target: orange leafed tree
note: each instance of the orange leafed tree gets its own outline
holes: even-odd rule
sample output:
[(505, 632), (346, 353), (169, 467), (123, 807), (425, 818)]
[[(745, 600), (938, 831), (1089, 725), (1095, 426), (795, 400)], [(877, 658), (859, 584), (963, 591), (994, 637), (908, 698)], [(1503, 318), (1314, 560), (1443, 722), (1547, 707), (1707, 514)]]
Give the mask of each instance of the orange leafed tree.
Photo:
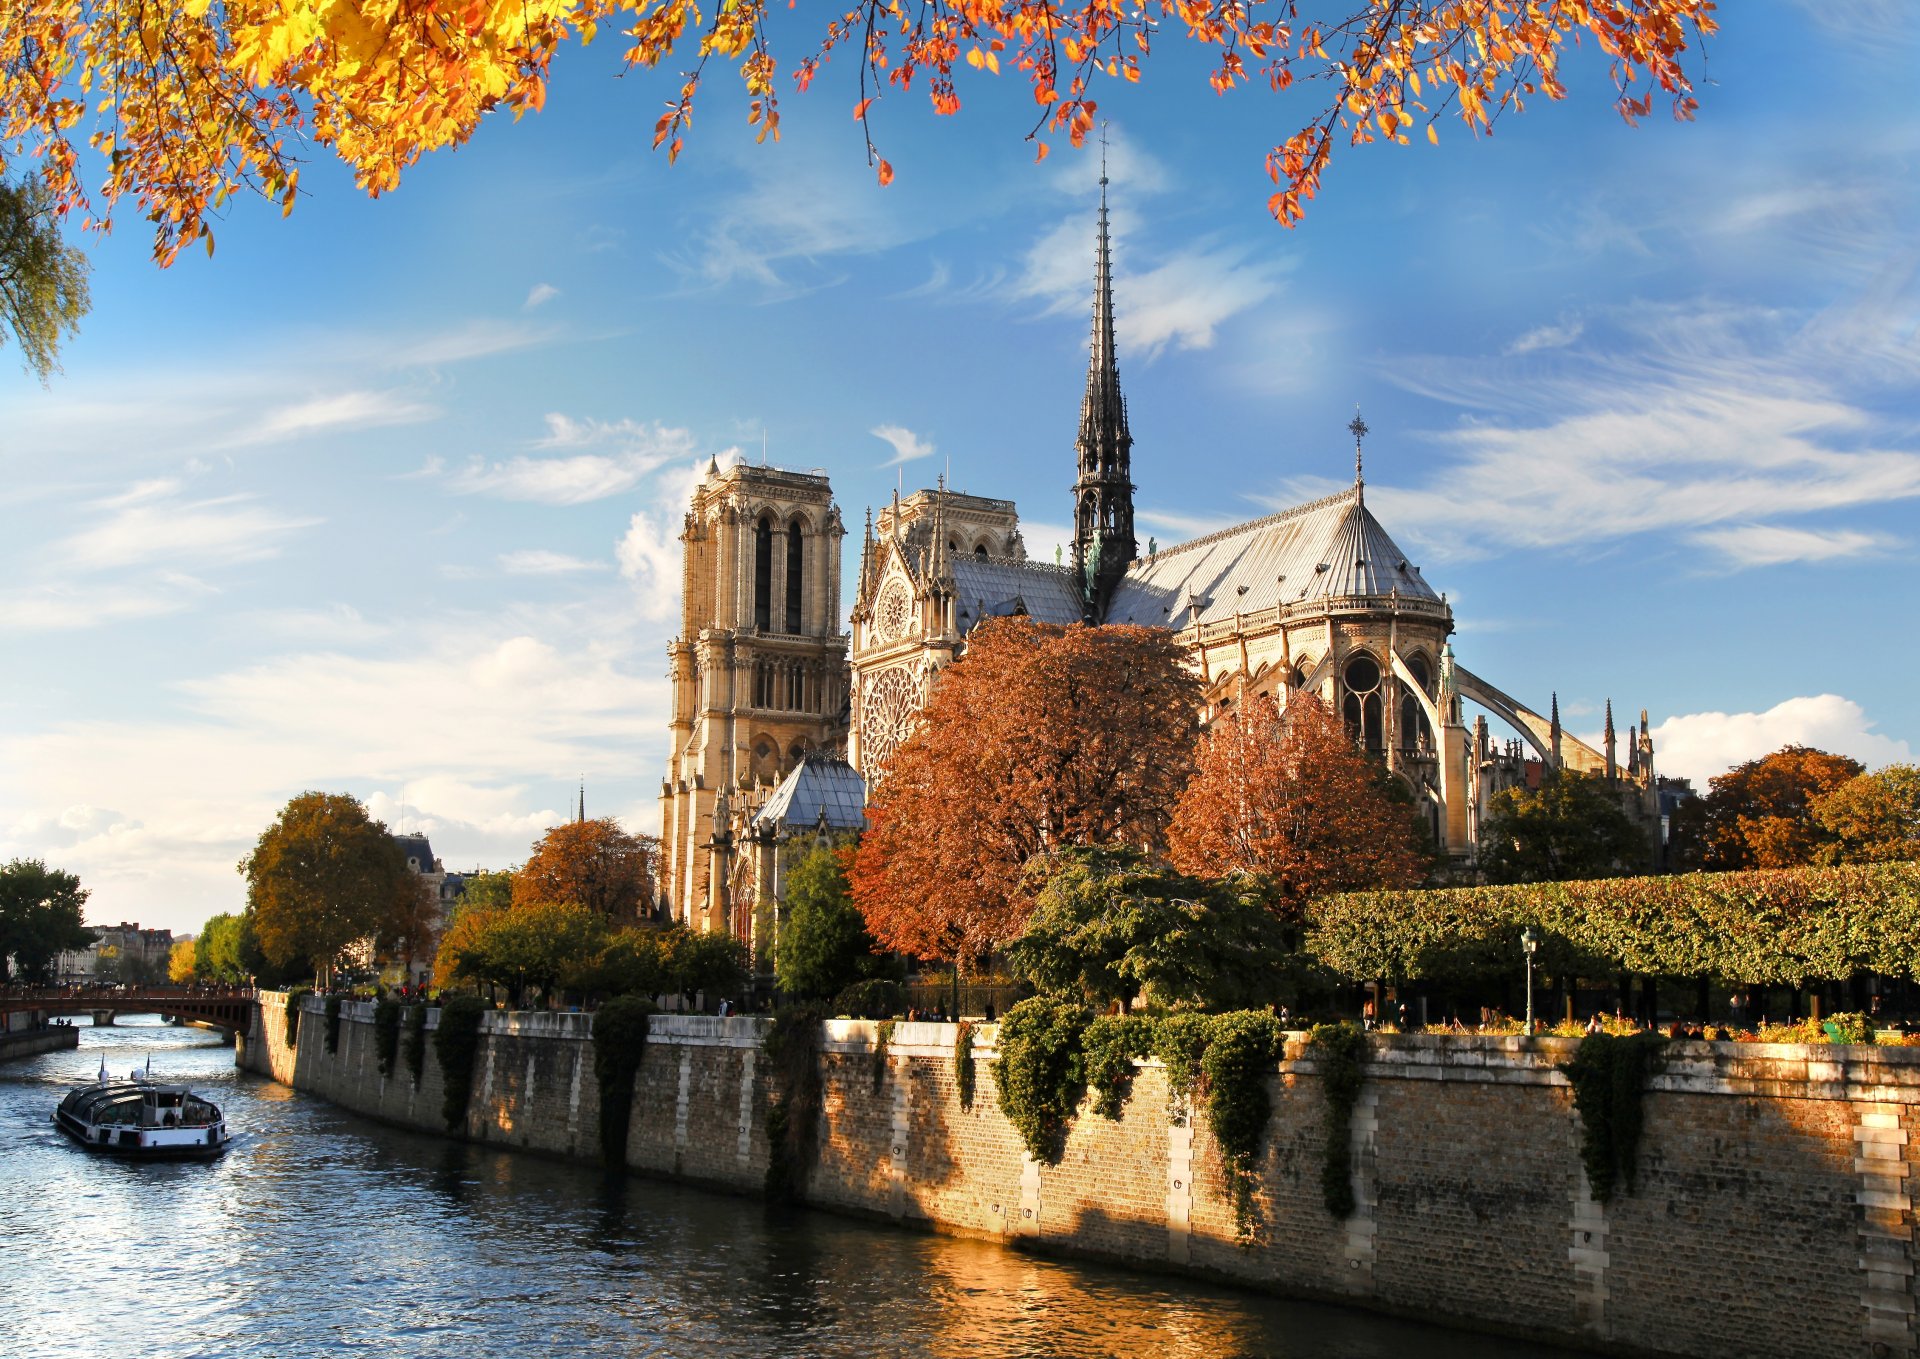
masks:
[(613, 921), (630, 922), (650, 908), (654, 898), (654, 876), (658, 843), (655, 837), (630, 834), (609, 817), (559, 824), (550, 829), (536, 844), (530, 860), (513, 875), (512, 898), (516, 909), (539, 903), (569, 903), (584, 906)]
[[(1214, 92), (1256, 82), (1276, 92), (1311, 88), (1314, 114), (1268, 152), (1272, 214), (1291, 225), (1317, 190), (1335, 144), (1436, 138), (1439, 119), (1456, 117), (1476, 134), (1531, 97), (1564, 98), (1563, 61), (1572, 44), (1587, 42), (1607, 59), (1617, 107), (1629, 120), (1648, 113), (1659, 95), (1683, 118), (1696, 107), (1684, 59), (1716, 23), (1710, 0), (1333, 0), (845, 0), (820, 21), (749, 0), (703, 5), (681, 0), (206, 0), (9, 0), (0, 7), (0, 171), (10, 156), (31, 162), (62, 205), (104, 225), (120, 198), (131, 196), (156, 226), (156, 258), (168, 263), (185, 244), (211, 240), (209, 220), (233, 195), (257, 190), (290, 211), (297, 198), (302, 143), (330, 146), (370, 194), (391, 190), (422, 154), (464, 142), (490, 111), (524, 114), (544, 106), (551, 63), (563, 42), (591, 42), (604, 25), (620, 30), (628, 66), (678, 69), (654, 130), (654, 145), (678, 156), (708, 67), (732, 68), (742, 83), (748, 123), (778, 138), (780, 79), (775, 43), (806, 53), (789, 72), (792, 86), (807, 89), (834, 55), (847, 55), (850, 101), (881, 183), (894, 175), (872, 142), (876, 100), (921, 89), (942, 115), (960, 110), (960, 81), (1016, 72), (1035, 99), (1034, 139), (1055, 132), (1079, 146), (1096, 121), (1098, 81), (1138, 81), (1155, 47), (1182, 42), (1208, 49)], [(86, 144), (103, 157), (104, 178), (90, 191), (81, 169)]]
[(1767, 869), (1791, 867), (1813, 863), (1823, 847), (1838, 839), (1816, 817), (1816, 802), (1862, 773), (1864, 766), (1852, 758), (1791, 744), (1764, 757), (1745, 762), (1711, 779), (1706, 797), (1683, 806), (1677, 838), (1681, 838), (1685, 857), (1710, 870)]
[(1290, 695), (1284, 714), (1265, 695), (1213, 725), (1200, 749), (1196, 772), (1180, 800), (1168, 833), (1171, 860), (1182, 872), (1213, 877), (1239, 871), (1260, 875), (1272, 884), (1276, 909), (1291, 919), (1313, 898), (1330, 892), (1418, 886), (1429, 867), (1408, 808), (1388, 797), (1382, 786), (1383, 769), (1357, 749), (1340, 719), (1316, 695), (1300, 692)]
[(919, 728), (894, 752), (872, 796), (869, 828), (852, 860), (852, 893), (875, 939), (887, 949), (964, 966), (1020, 934), (1031, 906), (1021, 888), (1022, 869), (1033, 855), (1058, 847), (1125, 844), (1158, 849), (1178, 794), (1190, 775), (1197, 728), (1198, 682), (1182, 665), (1182, 650), (1166, 631), (1128, 626), (1063, 628), (1014, 618), (985, 623), (971, 635), (965, 657), (942, 673)]

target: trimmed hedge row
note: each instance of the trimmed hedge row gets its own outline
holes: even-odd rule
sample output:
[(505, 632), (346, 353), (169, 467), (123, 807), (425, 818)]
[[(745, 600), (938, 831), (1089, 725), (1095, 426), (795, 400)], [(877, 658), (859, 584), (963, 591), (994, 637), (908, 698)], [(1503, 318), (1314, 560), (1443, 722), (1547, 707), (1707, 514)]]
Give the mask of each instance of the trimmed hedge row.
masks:
[(1592, 976), (1621, 971), (1646, 975), (1711, 976), (1746, 985), (1785, 985), (1848, 979), (1861, 970), (1920, 977), (1920, 862), (1875, 865), (1680, 875), (1457, 889), (1356, 893), (1324, 897), (1309, 906), (1304, 949), (1337, 974), (1353, 979), (1457, 981), (1512, 974), (1520, 963), (1518, 933), (1529, 924), (1543, 935), (1537, 962), (1547, 973)]

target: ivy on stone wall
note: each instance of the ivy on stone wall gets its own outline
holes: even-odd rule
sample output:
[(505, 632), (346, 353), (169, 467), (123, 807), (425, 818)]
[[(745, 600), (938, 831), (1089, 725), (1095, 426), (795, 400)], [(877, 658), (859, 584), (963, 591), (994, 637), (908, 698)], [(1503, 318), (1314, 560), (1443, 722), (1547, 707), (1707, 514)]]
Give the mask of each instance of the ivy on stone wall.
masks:
[(1094, 1111), (1109, 1120), (1119, 1120), (1131, 1094), (1136, 1061), (1151, 1054), (1155, 1024), (1144, 1016), (1118, 1015), (1096, 1017), (1086, 1028), (1082, 1039), (1087, 1083), (1092, 1092)]
[(892, 1018), (878, 1022), (874, 1049), (871, 1056), (871, 1089), (877, 1095), (883, 1087), (888, 1068), (888, 1048), (897, 1023)]
[(1316, 1025), (1309, 1035), (1309, 1046), (1320, 1072), (1326, 1107), (1326, 1121), (1322, 1176), (1323, 1201), (1330, 1215), (1344, 1221), (1356, 1208), (1351, 1181), (1351, 1118), (1360, 1092), (1369, 1045), (1364, 1031), (1350, 1023)]
[(1583, 1039), (1572, 1060), (1558, 1068), (1568, 1077), (1582, 1125), (1582, 1158), (1592, 1199), (1608, 1204), (1621, 1184), (1631, 1193), (1635, 1180), (1647, 1077), (1661, 1066), (1663, 1038), (1653, 1032), (1628, 1035), (1593, 1034)]
[(626, 995), (608, 1001), (595, 1012), (592, 1029), (595, 1073), (599, 1092), (599, 1129), (603, 1161), (610, 1166), (625, 1165), (636, 1078), (646, 1051), (654, 1005), (649, 999)]
[(426, 1031), (425, 1024), (427, 1007), (423, 1002), (409, 1008), (406, 1017), (406, 1058), (413, 1088), (418, 1089), (424, 1073), (426, 1045)]
[(1277, 1018), (1267, 1011), (1244, 1011), (1214, 1016), (1201, 1064), (1206, 1083), (1207, 1121), (1220, 1151), (1238, 1235), (1244, 1240), (1253, 1232), (1252, 1186), (1272, 1108), (1266, 1080), (1273, 1074), (1284, 1047), (1284, 1033)]
[(823, 1090), (820, 1049), (825, 1014), (818, 1006), (785, 1007), (776, 1013), (763, 1038), (761, 1047), (770, 1067), (766, 1121), (769, 1156), (765, 1185), (768, 1195), (778, 1200), (798, 1201), (814, 1159)]
[(974, 1026), (970, 1021), (962, 1020), (957, 1023), (954, 1053), (955, 1077), (961, 1107), (970, 1112), (974, 1104), (976, 1072), (973, 1045)]
[(383, 1078), (391, 1076), (398, 1054), (402, 1006), (396, 1001), (383, 997), (376, 1002), (373, 1025), (376, 1042), (375, 1046), (378, 1070)]
[(481, 1021), (488, 1009), (476, 996), (458, 995), (443, 1001), (434, 1041), (435, 1052), (441, 1066), (443, 1085), (443, 1118), (449, 1132), (463, 1131), (471, 1096), (473, 1071), (481, 1038)]
[(1000, 1023), (996, 1077), (999, 1105), (1035, 1161), (1056, 1165), (1063, 1150), (1066, 1131), (1086, 1090), (1086, 1070), (1081, 1038), (1092, 1017), (1085, 1007), (1047, 996), (1036, 996), (1013, 1005)]
[(1178, 1012), (1161, 1017), (1154, 1026), (1151, 1047), (1152, 1054), (1163, 1063), (1169, 1087), (1171, 1119), (1175, 1127), (1188, 1126), (1192, 1097), (1202, 1077), (1202, 1060), (1211, 1035), (1211, 1020), (1209, 1016), (1187, 1012)]
[(338, 993), (327, 995), (324, 1010), (325, 1025), (325, 1051), (330, 1055), (337, 1051), (340, 1031), (342, 998)]
[(285, 1032), (285, 1044), (291, 1052), (297, 1052), (297, 1039), (302, 1003), (305, 998), (313, 993), (311, 988), (297, 988), (287, 993), (284, 1000)]

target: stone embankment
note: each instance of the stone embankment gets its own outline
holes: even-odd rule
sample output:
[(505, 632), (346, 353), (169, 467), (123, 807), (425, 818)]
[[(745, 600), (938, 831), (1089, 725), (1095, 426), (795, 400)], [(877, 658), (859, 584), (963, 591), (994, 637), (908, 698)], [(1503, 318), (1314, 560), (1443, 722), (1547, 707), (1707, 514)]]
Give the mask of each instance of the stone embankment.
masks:
[[(1044, 1250), (1178, 1272), (1616, 1353), (1761, 1359), (1915, 1356), (1913, 1140), (1920, 1121), (1920, 1049), (1675, 1043), (1647, 1095), (1637, 1185), (1603, 1206), (1589, 1196), (1570, 1088), (1555, 1066), (1572, 1056), (1573, 1040), (1415, 1036), (1377, 1040), (1349, 1131), (1357, 1211), (1344, 1221), (1326, 1213), (1321, 1188), (1326, 1109), (1314, 1059), (1295, 1041), (1271, 1082), (1274, 1110), (1254, 1184), (1252, 1239), (1240, 1241), (1220, 1159), (1204, 1119), (1184, 1117), (1157, 1064), (1144, 1065), (1122, 1119), (1110, 1122), (1083, 1106), (1058, 1165), (1035, 1164), (995, 1104), (993, 1026), (976, 1033), (977, 1092), (969, 1108), (959, 1099), (953, 1025), (896, 1024), (876, 1078), (877, 1024), (833, 1020), (823, 1040), (824, 1099), (805, 1197), (811, 1205)], [(765, 1021), (657, 1015), (637, 1079), (626, 1159), (634, 1170), (757, 1194), (767, 1167), (768, 1065), (759, 1049)], [(464, 1137), (595, 1162), (600, 1148), (590, 1015), (496, 1014), (484, 1019)], [(282, 998), (267, 994), (239, 1053), (244, 1066), (378, 1119), (443, 1134), (441, 1076), (430, 1046), (417, 1088), (402, 1055), (387, 1078), (378, 1072), (371, 1004), (344, 1005), (335, 1052), (327, 1053), (322, 1003), (309, 998), (290, 1050)]]
[(38, 1027), (25, 1027), (0, 1033), (0, 1060), (19, 1058), (53, 1051), (77, 1048), (79, 1041), (79, 1028), (66, 1024), (49, 1024)]

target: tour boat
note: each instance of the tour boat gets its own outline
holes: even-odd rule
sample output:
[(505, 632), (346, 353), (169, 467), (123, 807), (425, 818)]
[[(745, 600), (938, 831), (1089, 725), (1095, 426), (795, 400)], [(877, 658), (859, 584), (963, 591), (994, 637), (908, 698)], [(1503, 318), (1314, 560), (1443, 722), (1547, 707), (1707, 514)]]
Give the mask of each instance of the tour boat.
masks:
[(135, 1070), (125, 1079), (111, 1079), (103, 1063), (96, 1079), (69, 1092), (53, 1114), (55, 1124), (90, 1150), (139, 1159), (211, 1158), (222, 1153), (232, 1140), (218, 1106), (192, 1093), (186, 1086), (154, 1081), (150, 1061), (145, 1071)]

